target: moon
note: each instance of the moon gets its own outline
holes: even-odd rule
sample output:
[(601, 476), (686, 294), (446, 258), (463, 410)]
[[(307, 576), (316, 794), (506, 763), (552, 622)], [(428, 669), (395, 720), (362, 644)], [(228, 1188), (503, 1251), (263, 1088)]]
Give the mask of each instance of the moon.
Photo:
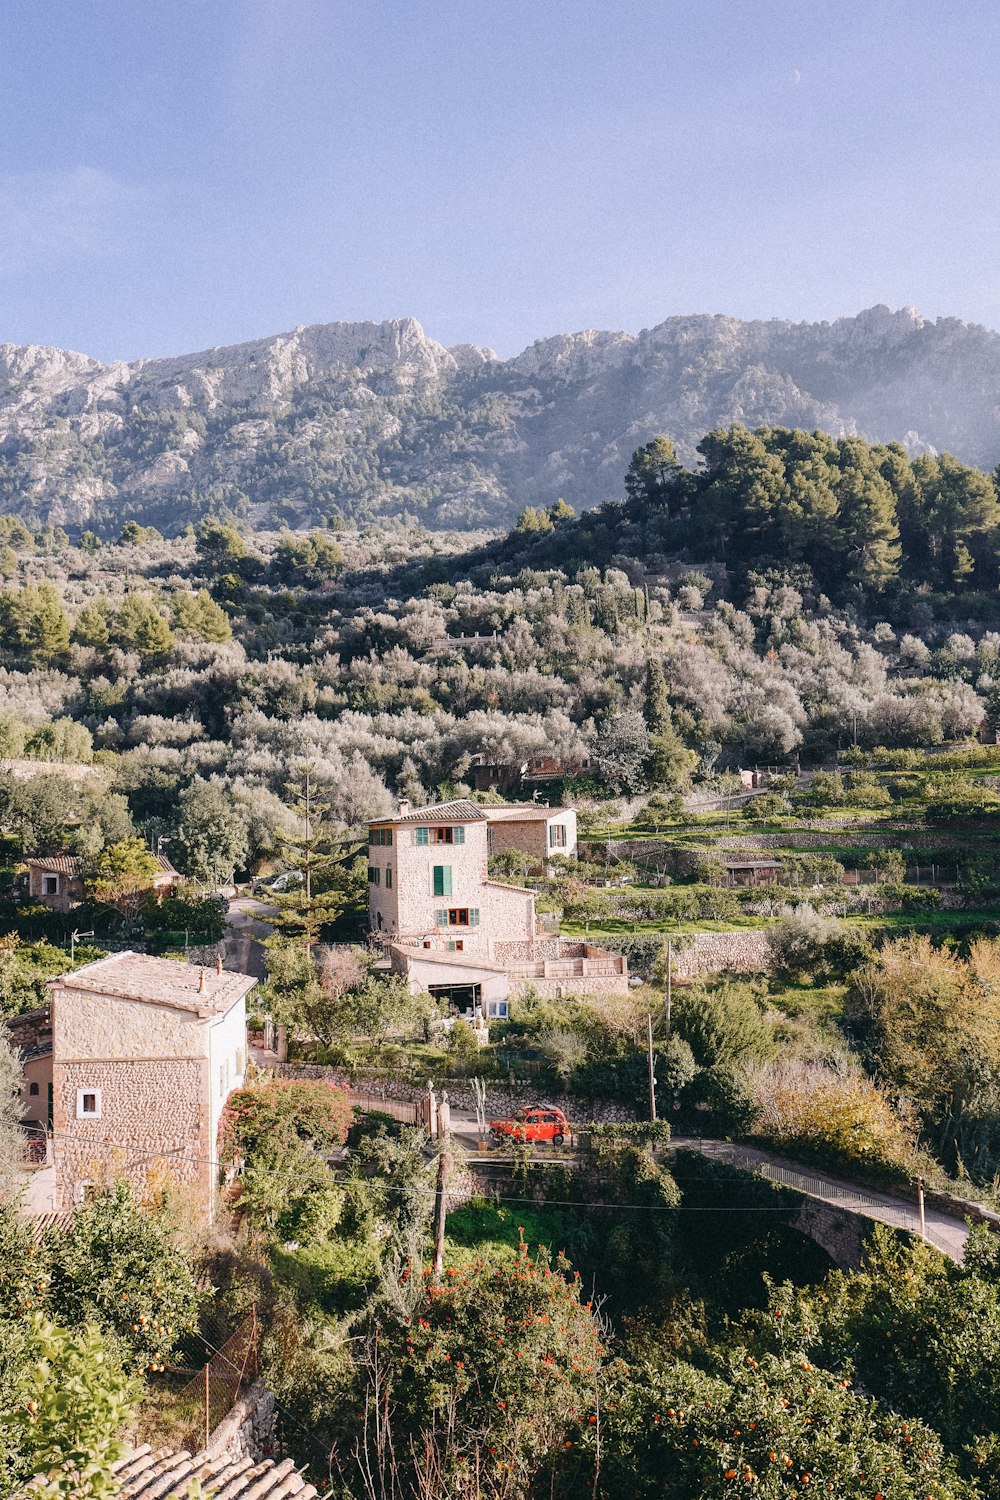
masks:
[(793, 68), (791, 78), (793, 86), (798, 86), (801, 81), (801, 74), (799, 70)]

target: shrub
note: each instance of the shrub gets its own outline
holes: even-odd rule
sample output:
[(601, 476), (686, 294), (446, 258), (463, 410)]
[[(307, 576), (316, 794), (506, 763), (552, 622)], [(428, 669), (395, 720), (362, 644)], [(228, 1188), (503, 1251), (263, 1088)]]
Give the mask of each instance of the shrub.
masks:
[(911, 1178), (916, 1133), (895, 1111), (877, 1085), (855, 1066), (834, 1067), (823, 1063), (788, 1059), (775, 1062), (756, 1075), (754, 1091), (758, 1102), (757, 1132), (777, 1144), (806, 1149), (811, 1156), (829, 1164), (867, 1164), (897, 1179)]
[(352, 1109), (346, 1091), (327, 1081), (276, 1080), (265, 1084), (252, 1085), (230, 1094), (220, 1124), (220, 1142), (223, 1155), (230, 1159), (238, 1153), (249, 1155), (261, 1144), (290, 1147), (307, 1140), (319, 1151), (326, 1151), (343, 1144), (352, 1120)]

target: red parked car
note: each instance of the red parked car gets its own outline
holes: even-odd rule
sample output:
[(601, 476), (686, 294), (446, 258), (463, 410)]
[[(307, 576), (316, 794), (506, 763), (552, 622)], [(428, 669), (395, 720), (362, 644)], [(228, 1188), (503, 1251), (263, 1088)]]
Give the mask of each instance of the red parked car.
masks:
[(547, 1104), (538, 1104), (525, 1107), (518, 1111), (515, 1116), (489, 1122), (493, 1144), (499, 1144), (505, 1140), (512, 1140), (520, 1142), (549, 1142), (560, 1147), (570, 1135), (570, 1127), (564, 1112), (557, 1107)]

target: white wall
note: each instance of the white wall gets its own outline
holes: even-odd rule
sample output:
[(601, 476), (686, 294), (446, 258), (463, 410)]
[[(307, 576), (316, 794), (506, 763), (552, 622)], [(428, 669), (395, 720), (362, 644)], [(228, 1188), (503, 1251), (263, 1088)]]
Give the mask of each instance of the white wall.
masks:
[(209, 1027), (209, 1134), (213, 1163), (218, 1166), (218, 1127), (226, 1100), (231, 1091), (243, 1086), (247, 1061), (246, 1001), (244, 996), (225, 1015), (214, 1019)]

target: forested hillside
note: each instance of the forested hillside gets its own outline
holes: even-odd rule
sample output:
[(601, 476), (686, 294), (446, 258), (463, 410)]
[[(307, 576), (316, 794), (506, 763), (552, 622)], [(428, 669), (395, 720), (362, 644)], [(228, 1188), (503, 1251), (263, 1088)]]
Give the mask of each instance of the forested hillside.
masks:
[(462, 783), (475, 754), (510, 765), (542, 749), (571, 764), (590, 758), (595, 792), (686, 784), (724, 761), (828, 757), (839, 745), (928, 746), (973, 734), (1000, 709), (1000, 634), (993, 631), (997, 577), (997, 501), (992, 478), (947, 459), (909, 461), (901, 450), (782, 431), (737, 429), (705, 439), (703, 471), (682, 470), (663, 441), (638, 450), (627, 475), (628, 500), (575, 519), (566, 505), (526, 511), (510, 536), (497, 542), (406, 527), (374, 533), (251, 534), (211, 519), (172, 541), (130, 522), (114, 544), (3, 522), (0, 699), (9, 754), (69, 736), (80, 759), (100, 751), (140, 816), (170, 816), (189, 782), (215, 778), (254, 798), (254, 825), (263, 838), (268, 794), (281, 790), (290, 762), (312, 757), (336, 786), (337, 816), (350, 825), (387, 810), (395, 793), (418, 798)]
[(241, 345), (168, 359), (109, 364), (47, 347), (0, 345), (0, 507), (40, 524), (87, 525), (109, 536), (131, 515), (173, 534), (204, 514), (226, 510), (257, 528), (365, 522), (375, 516), (410, 516), (437, 528), (509, 525), (523, 506), (565, 500), (580, 510), (620, 497), (621, 476), (635, 447), (664, 432), (689, 464), (704, 433), (720, 425), (779, 425), (903, 443), (910, 454), (946, 449), (991, 469), (1000, 459), (1000, 335), (950, 318), (927, 323), (913, 309), (876, 308), (832, 323), (745, 322), (722, 316), (675, 317), (643, 333), (590, 332), (547, 337), (508, 361), (468, 344), (449, 350), (427, 337), (415, 320), (314, 326)]

